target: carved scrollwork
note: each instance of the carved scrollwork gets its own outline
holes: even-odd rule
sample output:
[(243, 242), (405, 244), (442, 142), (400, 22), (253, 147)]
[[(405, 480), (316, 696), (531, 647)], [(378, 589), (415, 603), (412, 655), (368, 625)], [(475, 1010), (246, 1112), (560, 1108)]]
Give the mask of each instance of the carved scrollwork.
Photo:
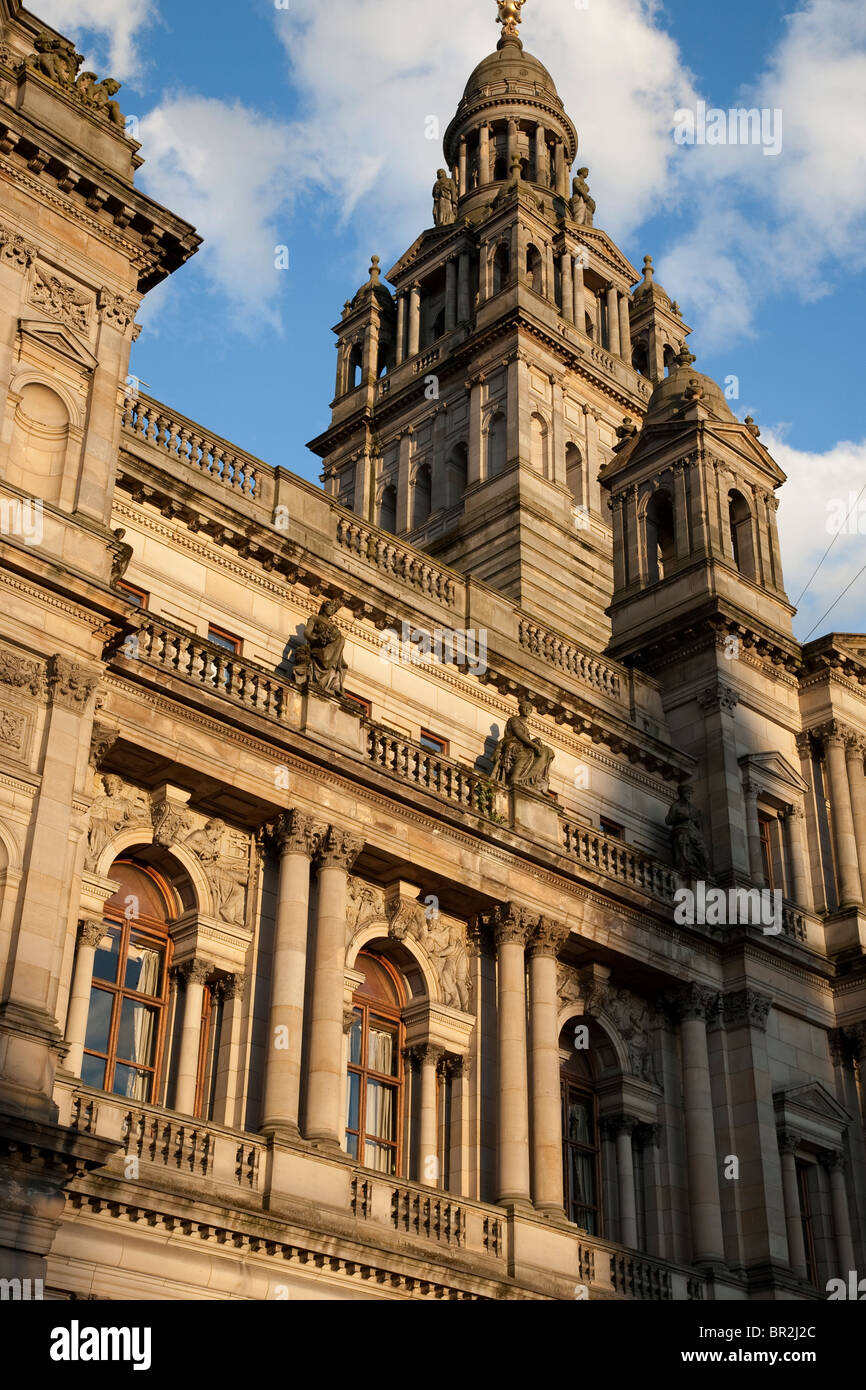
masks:
[(88, 329), (91, 304), (91, 296), (57, 276), (43, 271), (37, 267), (30, 294), (30, 303), (80, 333), (86, 333)]

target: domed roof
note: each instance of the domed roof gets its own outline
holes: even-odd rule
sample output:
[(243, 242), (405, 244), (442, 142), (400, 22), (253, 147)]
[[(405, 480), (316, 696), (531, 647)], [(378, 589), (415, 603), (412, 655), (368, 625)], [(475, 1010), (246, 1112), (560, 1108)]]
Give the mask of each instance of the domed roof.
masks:
[(482, 60), (473, 71), (466, 85), (462, 101), (467, 104), (484, 95), (485, 89), (505, 83), (535, 84), (557, 102), (561, 104), (553, 79), (542, 62), (524, 50), (521, 41), (514, 36), (502, 40), (495, 51)]
[(393, 301), (391, 293), (380, 281), (379, 257), (375, 255), (371, 259), (370, 278), (357, 292), (351, 302), (351, 309), (357, 308), (367, 299), (373, 295), (384, 308), (393, 309)]
[(736, 421), (720, 387), (712, 378), (696, 371), (693, 366), (694, 356), (684, 347), (677, 358), (676, 363), (669, 375), (656, 385), (647, 406), (645, 423), (659, 423), (666, 418), (671, 418), (696, 401), (714, 417), (728, 421)]

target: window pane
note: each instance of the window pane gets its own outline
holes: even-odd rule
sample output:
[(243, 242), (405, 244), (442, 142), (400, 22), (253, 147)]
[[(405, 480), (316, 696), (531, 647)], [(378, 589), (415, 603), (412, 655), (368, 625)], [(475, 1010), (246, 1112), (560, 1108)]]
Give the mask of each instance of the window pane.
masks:
[(118, 954), (120, 934), (120, 929), (115, 926), (106, 926), (104, 934), (95, 952), (93, 970), (93, 978), (103, 980), (116, 984), (117, 976)]
[(590, 1104), (573, 1098), (569, 1098), (567, 1109), (567, 1138), (571, 1141), (581, 1143), (590, 1144), (594, 1143), (592, 1108)]
[(365, 1130), (367, 1134), (382, 1139), (394, 1141), (396, 1137), (396, 1097), (394, 1088), (376, 1081), (367, 1080)]
[(350, 1073), (348, 1077), (347, 1096), (347, 1115), (346, 1122), (347, 1128), (358, 1130), (359, 1124), (360, 1078), (356, 1073)]
[(349, 1036), (349, 1061), (360, 1066), (361, 1060), (362, 1018), (361, 1011), (356, 1009), (354, 1012), (354, 1019)]
[(394, 1030), (375, 1018), (370, 1024), (368, 1046), (368, 1058), (367, 1065), (370, 1070), (388, 1075), (395, 1075), (397, 1059), (396, 1048), (396, 1036)]
[(162, 952), (159, 948), (137, 936), (133, 936), (128, 949), (124, 981), (125, 987), (147, 995), (158, 996), (161, 992), (161, 976)]
[(571, 1200), (577, 1204), (584, 1204), (595, 1206), (595, 1161), (593, 1156), (580, 1153), (572, 1149), (569, 1152), (569, 1184)]
[(151, 1073), (143, 1071), (118, 1063), (115, 1069), (114, 1080), (112, 1088), (113, 1093), (118, 1094), (137, 1101), (146, 1102), (150, 1100)]
[(356, 1159), (358, 1158), (358, 1136), (355, 1134), (347, 1134), (346, 1139), (347, 1151), (350, 1156)]
[(389, 1174), (395, 1172), (396, 1150), (368, 1140), (365, 1144), (365, 1153), (364, 1162), (366, 1166)]
[(91, 991), (88, 1020), (85, 1039), (85, 1047), (90, 1050), (107, 1053), (111, 1020), (112, 1002), (115, 996), (104, 989), (92, 987)]
[(86, 1054), (83, 1058), (81, 1079), (84, 1084), (95, 1088), (104, 1089), (104, 1084), (106, 1063), (103, 1059)]
[(154, 1060), (158, 1015), (158, 1008), (124, 997), (122, 1001), (120, 1025), (118, 1034), (117, 1049), (117, 1056), (144, 1065), (152, 1065)]

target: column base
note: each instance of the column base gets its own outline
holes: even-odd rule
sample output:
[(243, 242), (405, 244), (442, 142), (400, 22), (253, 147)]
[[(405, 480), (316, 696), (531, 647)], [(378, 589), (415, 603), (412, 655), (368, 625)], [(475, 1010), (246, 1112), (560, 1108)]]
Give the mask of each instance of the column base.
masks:
[(505, 1208), (510, 1215), (514, 1215), (534, 1217), (538, 1214), (532, 1204), (531, 1200), (528, 1195), (519, 1194), (515, 1195), (507, 1194), (497, 1198), (497, 1205)]
[(302, 1138), (297, 1123), (281, 1119), (266, 1119), (260, 1127), (260, 1132), (263, 1136), (282, 1142), (296, 1142)]

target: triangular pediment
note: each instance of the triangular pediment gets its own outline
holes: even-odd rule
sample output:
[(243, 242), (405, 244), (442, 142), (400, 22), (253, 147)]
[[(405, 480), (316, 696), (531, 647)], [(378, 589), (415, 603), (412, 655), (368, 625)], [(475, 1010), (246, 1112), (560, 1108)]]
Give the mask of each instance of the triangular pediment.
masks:
[(605, 231), (595, 227), (577, 226), (574, 233), (589, 246), (591, 246), (620, 273), (632, 283), (641, 279), (640, 273), (628, 260)]
[(827, 1120), (844, 1127), (850, 1123), (853, 1117), (834, 1097), (831, 1092), (818, 1080), (774, 1092), (774, 1101), (777, 1110), (805, 1113)]
[(780, 785), (802, 794), (808, 791), (808, 786), (796, 768), (777, 750), (751, 754), (739, 758), (740, 765), (747, 774), (751, 774), (759, 784), (765, 785), (770, 789), (778, 790)]
[(82, 342), (69, 330), (62, 325), (52, 320), (21, 319), (19, 323), (19, 331), (23, 337), (36, 342), (76, 364), (81, 370), (93, 371), (98, 364), (98, 360)]

